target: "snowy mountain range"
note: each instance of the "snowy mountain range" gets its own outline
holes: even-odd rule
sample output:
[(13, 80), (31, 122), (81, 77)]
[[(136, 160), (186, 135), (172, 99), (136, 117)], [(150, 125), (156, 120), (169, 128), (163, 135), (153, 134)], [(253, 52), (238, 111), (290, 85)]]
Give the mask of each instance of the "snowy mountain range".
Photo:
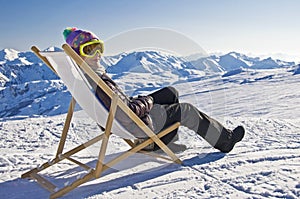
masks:
[[(141, 93), (140, 92), (152, 90), (165, 85), (180, 81), (203, 77), (218, 75), (226, 77), (249, 70), (271, 69), (284, 68), (292, 74), (299, 74), (300, 67), (293, 62), (288, 62), (271, 58), (261, 59), (258, 57), (250, 57), (239, 53), (233, 52), (220, 56), (214, 55), (200, 59), (187, 61), (187, 59), (162, 52), (150, 51), (123, 53), (115, 56), (103, 57), (101, 63), (113, 77), (129, 95)], [(49, 115), (55, 115), (63, 113), (67, 111), (69, 101), (71, 97), (61, 80), (38, 58), (31, 52), (19, 52), (13, 49), (2, 49), (0, 53), (0, 118), (20, 116)], [(129, 81), (131, 76), (135, 76), (135, 80), (142, 78), (149, 78), (149, 84)], [(54, 47), (50, 47), (44, 51), (60, 51), (61, 49)], [(155, 82), (150, 83), (154, 76)]]

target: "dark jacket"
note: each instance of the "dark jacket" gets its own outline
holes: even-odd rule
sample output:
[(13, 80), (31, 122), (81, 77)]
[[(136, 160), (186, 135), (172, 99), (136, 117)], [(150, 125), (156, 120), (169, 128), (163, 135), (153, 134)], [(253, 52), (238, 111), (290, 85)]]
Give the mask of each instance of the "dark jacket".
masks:
[[(105, 74), (99, 75), (104, 82), (121, 98), (124, 103), (128, 105), (128, 106), (146, 125), (153, 130), (153, 126), (151, 118), (149, 114), (149, 113), (153, 106), (153, 98), (150, 96), (140, 96), (133, 98), (129, 98), (125, 95), (114, 81), (104, 73)], [(132, 133), (135, 137), (139, 138), (143, 138), (147, 137), (145, 133), (119, 108), (117, 109), (116, 118), (120, 124), (121, 123), (125, 129)], [(97, 86), (96, 90), (96, 94), (101, 103), (108, 109), (109, 109), (111, 103), (111, 99), (110, 98), (101, 88)]]

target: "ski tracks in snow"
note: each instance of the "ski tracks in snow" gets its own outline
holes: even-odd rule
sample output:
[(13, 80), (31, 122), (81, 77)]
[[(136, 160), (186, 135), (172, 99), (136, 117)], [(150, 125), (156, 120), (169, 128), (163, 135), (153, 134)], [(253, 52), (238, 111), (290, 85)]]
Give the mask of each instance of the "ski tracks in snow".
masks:
[[(238, 143), (231, 153), (225, 155), (215, 150), (198, 136), (184, 128), (180, 128), (179, 142), (187, 145), (189, 149), (177, 155), (184, 161), (184, 165), (163, 164), (159, 161), (148, 162), (140, 166), (128, 167), (123, 166), (132, 164), (132, 161), (122, 163), (120, 168), (116, 166), (115, 171), (105, 172), (104, 177), (90, 182), (69, 193), (65, 198), (139, 198), (147, 196), (149, 198), (300, 198), (300, 141), (299, 136), (300, 120), (282, 120), (266, 118), (226, 118), (225, 123), (230, 129), (240, 124), (246, 127), (246, 134), (244, 140)], [(1, 175), (0, 184), (0, 193), (7, 197), (14, 198), (24, 198), (24, 193), (31, 194), (26, 190), (30, 188), (33, 193), (30, 197), (47, 197), (48, 193), (34, 183), (20, 178), (21, 174), (33, 167), (54, 157), (56, 148), (63, 125), (64, 115), (47, 118), (31, 118), (18, 121), (8, 121), (0, 122), (2, 137), (0, 141), (1, 145), (0, 170)], [(98, 128), (89, 120), (84, 117), (76, 118), (71, 125), (67, 146), (77, 144), (99, 133)], [(113, 154), (127, 148), (122, 140), (115, 137), (111, 144), (115, 145), (107, 152)], [(83, 154), (85, 161), (94, 161), (92, 155), (94, 151), (90, 150)], [(60, 178), (64, 178), (64, 173), (57, 171), (63, 166), (54, 167)], [(13, 191), (15, 186), (19, 187), (19, 191)], [(6, 193), (7, 189), (11, 192)], [(139, 161), (133, 158), (131, 160)]]

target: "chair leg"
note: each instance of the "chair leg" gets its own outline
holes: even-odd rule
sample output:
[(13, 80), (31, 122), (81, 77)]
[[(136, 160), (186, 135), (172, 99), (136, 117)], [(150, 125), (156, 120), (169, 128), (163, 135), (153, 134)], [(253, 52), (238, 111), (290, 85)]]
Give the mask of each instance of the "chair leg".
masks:
[(131, 140), (127, 139), (123, 139), (129, 146), (133, 148), (135, 145)]
[(103, 163), (106, 151), (109, 138), (113, 123), (113, 122), (117, 108), (117, 104), (119, 99), (119, 96), (116, 94), (114, 94), (112, 99), (109, 113), (108, 118), (106, 124), (104, 136), (99, 154), (98, 161), (95, 170), (95, 178), (99, 178), (103, 170)]
[(35, 168), (23, 174), (22, 174), (21, 178), (33, 178), (31, 175), (31, 174), (40, 172), (41, 171), (63, 160), (73, 155), (86, 148), (103, 139), (104, 135), (105, 134), (102, 134), (92, 139), (87, 142), (76, 147), (69, 151), (54, 158), (54, 159), (43, 164), (37, 168)]
[(174, 162), (178, 164), (182, 164), (182, 161), (166, 146), (159, 138), (163, 137), (164, 136), (174, 130), (178, 128), (179, 128), (180, 124), (178, 121), (177, 123), (175, 123), (159, 133), (159, 134), (156, 135), (152, 132), (149, 133), (149, 137), (150, 137), (146, 142), (150, 140), (151, 142), (149, 144), (153, 142), (155, 142), (167, 155), (171, 157)]
[(74, 98), (72, 97), (69, 107), (67, 116), (65, 121), (64, 126), (61, 137), (59, 145), (57, 150), (56, 157), (58, 157), (63, 151), (63, 150), (67, 136), (67, 135), (70, 125), (71, 120), (73, 116), (74, 109), (76, 102)]
[[(105, 163), (105, 168), (103, 168), (103, 170), (111, 167), (122, 160), (123, 160), (128, 157), (134, 153), (135, 153), (142, 150), (145, 147), (155, 141), (151, 138), (149, 138), (149, 139), (138, 145), (114, 159), (109, 162), (106, 165)], [(176, 123), (164, 130), (157, 135), (157, 138), (160, 138), (177, 128), (179, 127), (180, 123), (178, 123), (180, 122)], [(182, 164), (182, 162), (162, 141), (162, 145), (164, 145), (164, 152), (166, 149), (169, 150), (167, 154), (168, 155), (173, 159), (171, 160), (178, 164)]]

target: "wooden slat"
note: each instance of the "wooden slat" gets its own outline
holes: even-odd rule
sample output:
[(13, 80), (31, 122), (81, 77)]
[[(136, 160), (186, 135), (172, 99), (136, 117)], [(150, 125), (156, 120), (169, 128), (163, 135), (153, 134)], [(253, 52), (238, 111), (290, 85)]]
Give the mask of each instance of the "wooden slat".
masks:
[(40, 168), (35, 168), (21, 175), (23, 176), (20, 177), (25, 178), (29, 178), (32, 173), (38, 173), (38, 172), (43, 170), (51, 166), (52, 165), (57, 163), (61, 161), (67, 157), (69, 157), (74, 154), (82, 150), (103, 139), (104, 134), (100, 134), (102, 135), (97, 136), (94, 138), (85, 143), (80, 145), (65, 153), (60, 155), (52, 160), (51, 163), (47, 162), (41, 165)]
[(134, 147), (135, 145), (131, 140), (127, 139), (123, 139), (125, 138), (122, 139), (131, 147)]
[(56, 186), (49, 181), (38, 174), (37, 173), (33, 173), (29, 176), (31, 176), (31, 178), (35, 179), (40, 185), (48, 190), (52, 193), (54, 193), (55, 192)]
[(108, 141), (112, 127), (116, 112), (117, 108), (117, 104), (119, 100), (119, 96), (116, 94), (113, 95), (113, 96), (107, 121), (105, 128), (105, 135), (102, 142), (101, 147), (99, 154), (98, 161), (95, 170), (95, 178), (99, 178), (99, 177), (102, 172), (103, 163), (107, 147)]
[(92, 139), (85, 143), (80, 145), (77, 147), (76, 147), (73, 149), (61, 155), (61, 157), (69, 157), (74, 154), (86, 148), (99, 141), (103, 139), (104, 135), (105, 134), (102, 134)]
[(48, 58), (46, 58), (40, 54), (40, 50), (35, 46), (32, 46), (31, 49), (47, 66), (56, 74), (57, 74), (55, 70), (47, 59)]
[(51, 163), (47, 162), (43, 164), (37, 168), (35, 168), (23, 174), (22, 174), (21, 178), (30, 178), (32, 174), (37, 173), (45, 169), (58, 162), (61, 161), (59, 158), (55, 158), (50, 162)]
[[(68, 130), (69, 130), (70, 123), (73, 115), (74, 109), (76, 102), (74, 98), (72, 96), (69, 107), (67, 116), (65, 121), (64, 126), (62, 133), (62, 134), (59, 145), (57, 150), (56, 157), (60, 154), (62, 153), (66, 139)], [(51, 64), (46, 57), (41, 55), (40, 52), (40, 51), (36, 46), (32, 46), (31, 49), (51, 70), (56, 74), (58, 74), (57, 73)]]
[[(134, 153), (141, 150), (145, 147), (153, 142), (153, 140), (149, 139), (147, 140), (133, 148), (127, 152), (126, 152), (114, 159), (107, 163), (105, 168), (109, 168), (111, 167), (122, 160), (128, 157)], [(179, 127), (180, 123), (178, 122), (176, 123), (162, 131), (162, 132), (157, 135), (160, 137), (162, 137), (175, 129)], [(182, 164), (181, 160), (177, 158), (176, 159), (172, 158), (173, 161), (179, 164)]]
[(92, 168), (85, 164), (80, 162), (80, 161), (74, 159), (70, 157), (67, 157), (65, 158), (72, 162), (80, 166), (86, 170), (88, 170), (92, 169)]
[(62, 154), (65, 144), (65, 143), (67, 136), (68, 131), (70, 126), (71, 120), (73, 116), (74, 109), (76, 102), (74, 98), (72, 96), (72, 99), (71, 99), (68, 111), (68, 114), (67, 114), (63, 129), (59, 144), (56, 155), (57, 158), (59, 154)]
[(87, 174), (82, 178), (79, 179), (75, 181), (70, 185), (65, 187), (50, 195), (50, 198), (52, 199), (57, 198), (67, 193), (84, 183), (89, 181), (90, 180), (94, 178), (94, 173), (92, 170), (91, 172)]

